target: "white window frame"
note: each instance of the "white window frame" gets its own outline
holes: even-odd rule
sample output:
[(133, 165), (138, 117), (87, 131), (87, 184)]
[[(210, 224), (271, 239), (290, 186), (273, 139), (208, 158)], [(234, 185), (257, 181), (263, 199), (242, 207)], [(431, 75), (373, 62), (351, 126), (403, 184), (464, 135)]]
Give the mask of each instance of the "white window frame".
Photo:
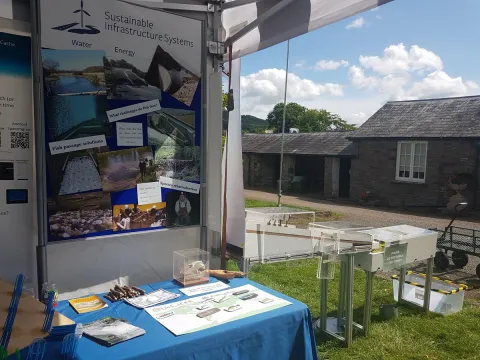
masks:
[[(428, 153), (428, 141), (398, 141), (397, 146), (396, 172), (395, 177), (397, 181), (417, 183), (425, 183), (427, 175), (426, 173), (426, 169)], [(413, 177), (415, 149), (415, 145), (425, 145), (425, 159), (424, 164), (420, 164), (419, 166), (423, 166), (424, 170), (424, 179), (417, 179)], [(399, 176), (400, 168), (400, 159), (402, 144), (410, 145), (411, 149), (410, 150), (410, 158), (409, 177), (403, 177)]]

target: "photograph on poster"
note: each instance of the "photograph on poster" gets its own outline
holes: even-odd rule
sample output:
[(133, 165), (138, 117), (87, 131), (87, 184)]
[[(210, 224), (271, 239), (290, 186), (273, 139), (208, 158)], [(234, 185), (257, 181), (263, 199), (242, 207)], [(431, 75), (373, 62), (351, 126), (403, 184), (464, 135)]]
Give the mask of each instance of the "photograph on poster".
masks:
[(143, 183), (156, 181), (155, 167), (153, 162), (152, 151), (151, 146), (134, 148), (127, 149), (96, 154), (99, 167), (103, 190), (107, 192), (112, 192), (125, 190), (133, 188), (139, 183)]
[(101, 191), (64, 196), (60, 196), (53, 199), (49, 198), (47, 207), (49, 218), (49, 232), (51, 241), (62, 240), (94, 234), (112, 229), (112, 210), (111, 206), (110, 195)]
[(42, 49), (42, 60), (45, 84), (45, 96), (66, 95), (106, 95), (105, 75), (103, 61), (104, 51), (90, 50), (62, 50)]
[(59, 96), (45, 98), (45, 113), (49, 136), (49, 141), (56, 141), (100, 135), (104, 135), (107, 137), (112, 137), (112, 127), (107, 117), (108, 103), (106, 96), (83, 95)]
[(148, 83), (171, 95), (175, 98), (190, 107), (192, 102), (200, 80), (200, 77), (196, 75), (190, 70), (180, 64), (178, 60), (173, 58), (171, 54), (165, 51), (161, 46), (157, 46), (145, 78)]
[(115, 205), (113, 208), (113, 221), (112, 225), (113, 231), (122, 231), (134, 229), (152, 228), (159, 227), (165, 227), (166, 223), (166, 205), (165, 201), (160, 203), (155, 203), (143, 205), (132, 204), (122, 205)]
[(54, 155), (47, 153), (47, 168), (51, 190), (54, 195), (62, 195), (75, 194), (89, 191), (102, 189), (102, 183), (101, 181), (96, 157), (98, 153), (109, 151), (108, 147), (102, 147), (100, 148), (88, 149)]
[(162, 146), (157, 148), (156, 148), (154, 161), (157, 180), (161, 177), (166, 177), (186, 181), (200, 181), (200, 148), (193, 146), (186, 147), (172, 146)]
[(147, 115), (148, 131), (149, 144), (156, 146), (195, 146), (195, 111), (173, 109), (169, 108), (162, 108), (161, 110), (153, 112)]
[(0, 161), (0, 180), (14, 180), (14, 162), (12, 161)]
[(199, 225), (200, 221), (200, 215), (199, 211), (200, 205), (200, 195), (198, 194), (188, 193), (176, 190), (166, 193), (166, 213), (167, 211), (166, 227), (178, 227), (195, 225)]
[(145, 73), (124, 59), (118, 59), (103, 57), (103, 64), (105, 69), (107, 93), (109, 99), (142, 100), (148, 100), (161, 99), (161, 90), (157, 87), (148, 84), (145, 80)]

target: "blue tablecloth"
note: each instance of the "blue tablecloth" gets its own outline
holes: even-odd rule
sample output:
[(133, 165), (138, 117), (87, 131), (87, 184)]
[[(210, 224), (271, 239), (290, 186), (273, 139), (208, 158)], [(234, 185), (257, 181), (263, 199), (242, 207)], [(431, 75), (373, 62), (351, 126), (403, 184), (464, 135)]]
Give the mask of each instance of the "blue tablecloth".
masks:
[[(108, 359), (136, 359), (169, 360), (173, 359), (190, 360), (247, 360), (288, 359), (292, 360), (317, 359), (316, 347), (310, 312), (306, 305), (282, 294), (246, 279), (233, 279), (229, 284), (232, 288), (250, 284), (276, 296), (290, 301), (292, 305), (190, 334), (175, 336), (144, 311), (135, 308), (122, 302), (112, 303), (108, 302), (109, 307), (92, 313), (78, 315), (66, 301), (60, 302), (57, 311), (78, 323), (86, 323), (107, 316), (127, 319), (130, 323), (146, 330), (145, 335), (108, 348), (100, 345), (83, 336), (76, 351), (78, 360)], [(174, 301), (184, 300), (188, 297), (179, 292), (179, 286), (172, 281), (141, 286), (148, 292), (162, 288), (182, 295)], [(61, 350), (61, 343), (55, 344), (48, 343), (45, 359), (57, 359)]]

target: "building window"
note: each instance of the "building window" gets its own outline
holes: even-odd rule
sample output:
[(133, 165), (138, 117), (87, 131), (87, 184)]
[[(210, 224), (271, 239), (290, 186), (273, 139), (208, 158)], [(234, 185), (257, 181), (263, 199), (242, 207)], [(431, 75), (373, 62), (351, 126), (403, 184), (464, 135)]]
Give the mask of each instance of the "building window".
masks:
[(428, 142), (410, 141), (398, 141), (397, 153), (396, 176), (396, 180), (403, 181), (423, 183), (425, 182), (426, 174), (427, 143)]

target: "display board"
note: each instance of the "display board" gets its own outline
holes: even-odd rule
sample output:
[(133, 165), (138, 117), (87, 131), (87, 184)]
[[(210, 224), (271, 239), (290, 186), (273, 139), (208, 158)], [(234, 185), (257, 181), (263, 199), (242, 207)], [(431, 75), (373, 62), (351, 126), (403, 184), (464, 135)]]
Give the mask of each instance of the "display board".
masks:
[(200, 225), (201, 88), (202, 22), (163, 12), (149, 10), (114, 0), (41, 0), (41, 37), (44, 89), (49, 236), (50, 242), (164, 228)]
[(4, 33), (0, 33), (0, 228), (2, 232), (0, 239), (0, 247), (2, 251), (2, 260), (0, 264), (0, 273), (3, 278), (12, 282), (20, 271), (32, 279), (34, 275), (34, 236), (35, 226), (34, 211), (36, 207), (34, 199), (33, 186), (33, 132), (32, 89), (31, 56), (31, 41), (29, 37)]
[(174, 334), (178, 336), (206, 329), (233, 321), (245, 318), (290, 305), (292, 304), (286, 300), (277, 297), (259, 289), (251, 285), (247, 285), (231, 289), (168, 304), (155, 306), (145, 309), (151, 316)]

